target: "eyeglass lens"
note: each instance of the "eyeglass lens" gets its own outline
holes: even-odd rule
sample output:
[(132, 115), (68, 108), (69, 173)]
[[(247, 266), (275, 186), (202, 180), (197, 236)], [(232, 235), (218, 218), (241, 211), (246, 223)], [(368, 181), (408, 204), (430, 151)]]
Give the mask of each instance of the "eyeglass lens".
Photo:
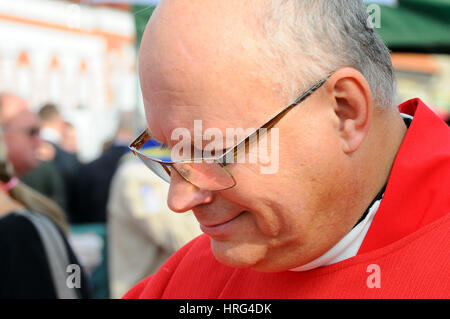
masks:
[(233, 178), (223, 166), (216, 162), (184, 162), (172, 164), (163, 164), (149, 159), (138, 153), (138, 155), (147, 167), (151, 170), (158, 176), (170, 184), (171, 180), (171, 174), (172, 170), (176, 171), (186, 180), (199, 188), (207, 190), (221, 190), (233, 187), (236, 184)]

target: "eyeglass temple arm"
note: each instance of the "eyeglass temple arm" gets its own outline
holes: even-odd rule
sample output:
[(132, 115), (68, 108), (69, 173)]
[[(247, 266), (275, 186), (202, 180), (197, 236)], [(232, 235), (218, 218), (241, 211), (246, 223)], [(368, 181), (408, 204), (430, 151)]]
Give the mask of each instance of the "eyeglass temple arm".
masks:
[(148, 129), (145, 129), (129, 146), (129, 147), (133, 152), (133, 148), (137, 150), (140, 150), (141, 147), (151, 139), (151, 135), (149, 134)]
[(301, 95), (299, 98), (282, 110), (270, 120), (267, 122), (260, 128), (256, 130), (245, 138), (234, 147), (223, 154), (217, 161), (225, 165), (227, 164), (227, 158), (231, 155), (229, 155), (232, 151), (234, 160), (237, 155), (238, 150), (244, 143), (246, 150), (249, 146), (249, 142), (257, 135), (256, 141), (262, 132), (261, 136), (269, 130), (274, 126), (293, 108), (302, 102), (314, 92), (318, 89), (329, 79), (331, 75), (329, 75), (317, 83), (312, 87)]

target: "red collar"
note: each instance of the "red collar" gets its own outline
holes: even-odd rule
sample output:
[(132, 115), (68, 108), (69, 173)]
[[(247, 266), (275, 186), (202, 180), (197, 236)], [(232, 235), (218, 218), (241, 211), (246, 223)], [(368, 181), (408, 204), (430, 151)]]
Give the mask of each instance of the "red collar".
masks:
[(390, 244), (414, 232), (428, 224), (444, 216), (450, 212), (450, 128), (427, 106), (419, 99), (414, 99), (399, 105), (400, 112), (408, 114), (414, 117), (397, 155), (391, 172), (383, 199), (358, 254), (364, 253)]

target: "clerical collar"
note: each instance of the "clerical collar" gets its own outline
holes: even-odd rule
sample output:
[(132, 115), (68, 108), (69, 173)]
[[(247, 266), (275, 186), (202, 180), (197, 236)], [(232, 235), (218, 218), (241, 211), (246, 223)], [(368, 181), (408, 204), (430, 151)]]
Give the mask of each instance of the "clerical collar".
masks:
[[(369, 209), (373, 206), (376, 201), (381, 200), (382, 197), (385, 191), (387, 184), (388, 183), (386, 183), (379, 193), (378, 193), (369, 206), (358, 221), (357, 222), (354, 227), (355, 227), (366, 218), (367, 214), (369, 213)], [(413, 117), (407, 114), (400, 113), (407, 127), (408, 130), (413, 120)]]
[(324, 254), (316, 259), (302, 266), (289, 270), (292, 271), (307, 271), (322, 266), (333, 264), (352, 257), (356, 255), (363, 241), (378, 208), (381, 202), (381, 198), (373, 203), (373, 205), (369, 208), (368, 213), (365, 218), (359, 223), (348, 233), (334, 246)]
[[(358, 221), (349, 233), (348, 233), (334, 246), (327, 252), (316, 259), (304, 265), (289, 270), (291, 271), (305, 271), (324, 266), (333, 264), (355, 256), (357, 253), (364, 239), (378, 209), (385, 191), (387, 185), (385, 185), (376, 196)], [(413, 116), (401, 113), (402, 117), (408, 129), (412, 122)]]
[(381, 190), (372, 201), (368, 208), (366, 210), (361, 217), (354, 226), (353, 228), (355, 227), (365, 219), (369, 212), (369, 211), (371, 208), (375, 203), (377, 201), (381, 200), (384, 194), (387, 184), (388, 183), (386, 183)]

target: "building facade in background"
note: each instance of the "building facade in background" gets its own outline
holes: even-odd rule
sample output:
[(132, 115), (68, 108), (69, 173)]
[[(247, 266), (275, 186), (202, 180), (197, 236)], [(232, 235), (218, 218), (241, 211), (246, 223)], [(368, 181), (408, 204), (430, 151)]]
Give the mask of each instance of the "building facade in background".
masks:
[(103, 143), (113, 136), (118, 120), (118, 115), (123, 111), (135, 110), (138, 104), (136, 65), (135, 27), (133, 14), (126, 10), (102, 6), (90, 6), (74, 1), (40, 0), (0, 0), (0, 88), (0, 92), (11, 92), (19, 94), (28, 101), (33, 110), (37, 111), (45, 103), (51, 102), (58, 105), (64, 117), (76, 126), (80, 155), (81, 159), (86, 161), (94, 158), (100, 154)]

